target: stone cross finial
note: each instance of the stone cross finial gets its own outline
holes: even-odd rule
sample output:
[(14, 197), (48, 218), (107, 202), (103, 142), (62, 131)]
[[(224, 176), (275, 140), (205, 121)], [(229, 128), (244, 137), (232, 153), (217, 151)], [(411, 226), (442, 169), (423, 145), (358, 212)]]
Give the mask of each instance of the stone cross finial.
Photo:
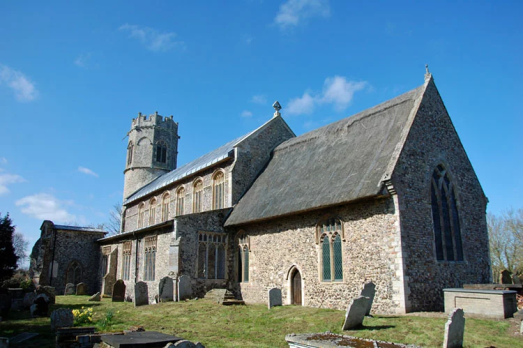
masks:
[(429, 80), (431, 76), (431, 74), (429, 70), (428, 64), (425, 65), (426, 70), (425, 77), (425, 81)]
[(275, 101), (273, 105), (272, 105), (275, 110), (274, 117), (281, 116), (281, 113), (278, 111), (282, 108), (279, 102), (277, 101)]

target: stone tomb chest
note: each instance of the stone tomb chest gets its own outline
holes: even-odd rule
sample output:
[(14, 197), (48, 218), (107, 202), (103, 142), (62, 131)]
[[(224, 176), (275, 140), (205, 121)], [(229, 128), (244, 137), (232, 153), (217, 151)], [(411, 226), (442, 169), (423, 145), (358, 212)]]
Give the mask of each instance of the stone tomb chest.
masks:
[(517, 310), (516, 291), (504, 290), (487, 290), (473, 289), (449, 288), (444, 290), (445, 313), (449, 313), (455, 308), (462, 308), (465, 314), (474, 314), (486, 317), (502, 319), (512, 317)]

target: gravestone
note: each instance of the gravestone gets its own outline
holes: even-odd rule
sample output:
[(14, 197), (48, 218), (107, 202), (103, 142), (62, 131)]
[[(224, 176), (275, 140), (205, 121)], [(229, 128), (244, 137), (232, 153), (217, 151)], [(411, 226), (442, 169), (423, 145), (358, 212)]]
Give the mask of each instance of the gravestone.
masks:
[(365, 315), (366, 316), (370, 315), (371, 308), (372, 306), (376, 291), (375, 289), (376, 287), (374, 283), (370, 282), (365, 284), (360, 296), (367, 297), (369, 298), (368, 305), (366, 310)]
[(123, 302), (125, 298), (125, 294), (126, 288), (124, 281), (120, 279), (114, 283), (112, 291), (112, 302)]
[(189, 276), (183, 275), (179, 277), (178, 282), (178, 301), (180, 301), (191, 298), (192, 296), (191, 278)]
[(500, 274), (500, 284), (512, 284), (512, 280), (511, 273), (507, 270), (502, 270)]
[(135, 295), (134, 299), (135, 307), (149, 304), (148, 291), (148, 287), (146, 283), (141, 281), (136, 283), (134, 289)]
[(463, 347), (463, 342), (465, 325), (465, 321), (463, 309), (459, 308), (455, 308), (449, 315), (448, 321), (445, 326), (445, 334), (444, 339), (443, 348), (459, 348)]
[(87, 285), (85, 283), (81, 282), (82, 283), (78, 283), (76, 287), (76, 295), (87, 295)]
[(50, 306), (51, 305), (51, 301), (49, 296), (45, 293), (41, 293), (36, 296), (36, 297), (33, 303), (33, 305), (31, 305), (30, 310), (32, 316), (48, 316), (49, 305)]
[(98, 292), (92, 296), (87, 300), (90, 301), (94, 301), (98, 302), (101, 301), (101, 294), (102, 293)]
[(57, 328), (62, 327), (72, 327), (74, 324), (74, 317), (71, 309), (67, 308), (59, 308), (61, 309), (54, 310), (51, 315), (50, 317), (51, 321), (51, 330), (55, 332)]
[(162, 302), (172, 301), (174, 300), (173, 295), (173, 279), (169, 277), (165, 277), (160, 280), (159, 285), (159, 301)]
[(369, 298), (361, 296), (357, 297), (359, 298), (354, 299), (347, 309), (345, 317), (345, 320), (343, 325), (342, 330), (349, 330), (361, 326), (363, 322), (368, 305)]
[(55, 304), (55, 300), (56, 296), (55, 292), (55, 288), (50, 286), (39, 286), (36, 288), (36, 292), (37, 296), (41, 294), (45, 294), (48, 298), (49, 302), (49, 304)]
[(67, 283), (65, 288), (64, 295), (74, 295), (76, 293), (75, 286), (75, 285), (71, 283)]
[(282, 306), (282, 294), (281, 289), (275, 288), (273, 288), (268, 291), (268, 308), (270, 309), (275, 306)]
[(23, 304), (23, 308), (28, 309), (33, 303), (36, 297), (36, 294), (33, 292), (29, 292), (24, 295)]

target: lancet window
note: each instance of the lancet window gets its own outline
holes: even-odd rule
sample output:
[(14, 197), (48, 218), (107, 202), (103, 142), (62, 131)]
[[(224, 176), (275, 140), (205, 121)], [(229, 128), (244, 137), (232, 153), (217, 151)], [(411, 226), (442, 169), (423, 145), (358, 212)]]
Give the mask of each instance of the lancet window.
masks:
[(222, 209), (224, 206), (225, 197), (224, 196), (224, 188), (225, 186), (224, 173), (220, 171), (215, 174), (213, 180), (213, 208), (216, 209)]
[(162, 201), (162, 222), (167, 221), (169, 217), (169, 211), (170, 199), (170, 195), (169, 193), (165, 193), (163, 196)]
[(184, 207), (185, 201), (184, 203), (185, 197), (185, 190), (182, 186), (181, 188), (179, 188), (177, 192), (176, 207), (176, 214), (177, 216), (185, 214), (184, 213)]
[(203, 197), (203, 181), (200, 179), (194, 183), (193, 190), (193, 213), (197, 213), (202, 211), (203, 203), (202, 201)]
[(129, 142), (127, 150), (127, 164), (130, 165), (132, 163), (133, 155), (134, 146), (132, 142)]
[(156, 198), (154, 198), (150, 200), (149, 213), (149, 225), (154, 225), (156, 220), (156, 208), (157, 202)]

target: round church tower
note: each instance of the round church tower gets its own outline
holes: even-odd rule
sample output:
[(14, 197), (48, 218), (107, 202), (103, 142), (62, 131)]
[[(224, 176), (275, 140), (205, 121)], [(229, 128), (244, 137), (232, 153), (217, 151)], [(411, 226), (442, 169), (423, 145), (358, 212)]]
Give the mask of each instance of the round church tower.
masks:
[(129, 138), (127, 149), (127, 155), (126, 166), (124, 172), (125, 177), (124, 182), (124, 200), (145, 185), (149, 183), (159, 176), (172, 170), (177, 168), (178, 128), (178, 123), (173, 121), (173, 116), (163, 118), (156, 112), (148, 117), (139, 113), (137, 118), (132, 120), (132, 124), (131, 129), (128, 134)]

